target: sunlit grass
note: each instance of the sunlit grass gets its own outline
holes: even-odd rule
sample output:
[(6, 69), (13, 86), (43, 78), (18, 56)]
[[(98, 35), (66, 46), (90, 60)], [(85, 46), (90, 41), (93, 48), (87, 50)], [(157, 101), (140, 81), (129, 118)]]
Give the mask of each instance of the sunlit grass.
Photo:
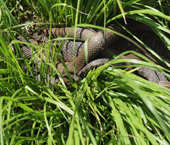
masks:
[[(170, 140), (170, 135), (169, 128), (170, 124), (169, 119), (170, 109), (170, 92), (168, 89), (139, 77), (130, 72), (126, 71), (124, 66), (110, 67), (120, 61), (134, 62), (134, 60), (122, 60), (116, 59), (96, 69), (91, 70), (77, 85), (67, 87), (62, 83), (60, 83), (49, 86), (45, 82), (46, 76), (39, 83), (35, 78), (29, 75), (34, 72), (29, 65), (34, 59), (28, 60), (25, 58), (20, 58), (19, 51), (19, 46), (17, 47), (16, 57), (13, 53), (10, 46), (11, 42), (18, 44), (19, 42), (15, 40), (19, 33), (23, 34), (22, 30), (19, 25), (21, 15), (26, 16), (27, 13), (34, 13), (38, 17), (34, 20), (30, 20), (28, 16), (26, 21), (31, 23), (35, 21), (38, 25), (48, 23), (47, 27), (70, 26), (78, 25), (85, 26), (89, 26), (98, 30), (110, 21), (123, 18), (119, 8), (124, 10), (126, 18), (131, 18), (142, 22), (152, 27), (156, 34), (160, 36), (169, 50), (169, 38), (163, 32), (169, 33), (168, 22), (170, 20), (169, 13), (169, 7), (167, 1), (143, 1), (144, 5), (136, 0), (121, 2), (122, 7), (117, 5), (116, 1), (104, 1), (100, 0), (96, 1), (77, 1), (71, 0), (67, 2), (62, 0), (42, 1), (11, 1), (6, 3), (8, 7), (5, 7), (3, 0), (0, 0), (1, 18), (0, 55), (0, 136), (0, 143), (2, 144), (97, 144), (155, 144), (169, 144)], [(169, 79), (169, 74), (165, 73), (163, 68), (154, 64), (140, 55), (139, 56), (148, 62), (139, 61), (136, 66), (144, 66), (157, 69), (163, 72)], [(43, 63), (41, 72), (44, 76), (46, 72), (43, 66), (51, 66), (53, 73), (57, 73), (52, 62)], [(24, 73), (24, 65), (28, 66), (28, 72)], [(18, 15), (13, 16), (15, 10), (18, 10)], [(131, 51), (126, 53), (133, 53), (138, 55), (136, 52)], [(154, 54), (160, 59), (160, 55)], [(31, 44), (33, 48), (38, 47)], [(28, 10), (25, 9), (24, 2)], [(38, 46), (40, 50), (44, 48)], [(23, 25), (26, 22), (22, 21)], [(151, 50), (145, 46), (146, 49)]]

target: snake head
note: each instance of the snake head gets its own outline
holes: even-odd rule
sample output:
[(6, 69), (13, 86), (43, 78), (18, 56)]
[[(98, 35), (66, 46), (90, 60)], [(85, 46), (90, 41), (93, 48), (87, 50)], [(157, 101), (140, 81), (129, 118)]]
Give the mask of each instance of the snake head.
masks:
[[(81, 79), (81, 77), (79, 76), (74, 76), (74, 73), (73, 75), (71, 74), (70, 73), (71, 79), (68, 78), (70, 77), (66, 76), (68, 75), (62, 76), (62, 79), (66, 85), (66, 86), (70, 86), (76, 82), (77, 83), (79, 83)], [(57, 79), (56, 83), (60, 82), (59, 81), (59, 79)]]
[(68, 85), (75, 83), (73, 82), (78, 82), (82, 79), (81, 78), (76, 72), (76, 75), (74, 75), (74, 67), (72, 63), (73, 62), (65, 62), (64, 67), (62, 63), (58, 63), (56, 67), (60, 74), (65, 84), (66, 83)]

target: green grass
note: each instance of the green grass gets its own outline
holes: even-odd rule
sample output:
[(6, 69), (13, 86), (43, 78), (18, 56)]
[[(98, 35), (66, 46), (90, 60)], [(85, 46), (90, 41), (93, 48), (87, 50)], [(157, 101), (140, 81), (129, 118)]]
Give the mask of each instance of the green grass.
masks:
[[(142, 22), (152, 27), (155, 33), (162, 38), (168, 49), (170, 45), (169, 38), (163, 32), (169, 33), (168, 23), (170, 19), (169, 15), (170, 9), (167, 1), (148, 1), (126, 0), (120, 3), (110, 0), (105, 1), (103, 0), (94, 1), (80, 0), (77, 1), (73, 0), (66, 1), (60, 0), (42, 1), (44, 0), (34, 1), (6, 1), (0, 0), (0, 11), (1, 15), (0, 20), (0, 44), (0, 138), (1, 145), (10, 144), (77, 144), (97, 144), (143, 144), (170, 144), (170, 120), (170, 92), (168, 89), (148, 81), (133, 74), (134, 69), (129, 72), (124, 70), (124, 66), (111, 67), (111, 64), (115, 64), (121, 62), (132, 62), (135, 60), (122, 60), (116, 59), (104, 65), (92, 70), (83, 78), (79, 84), (72, 83), (74, 87), (66, 87), (63, 82), (49, 86), (45, 82), (45, 76), (40, 83), (33, 77), (28, 74), (34, 73), (29, 65), (32, 61), (25, 58), (20, 58), (18, 53), (20, 50), (18, 43), (15, 39), (19, 34), (24, 34), (23, 30), (29, 25), (35, 23), (41, 26), (51, 27), (72, 26), (89, 26), (98, 30), (102, 29), (110, 22), (114, 20), (122, 19), (122, 13), (124, 12), (126, 18), (131, 18)], [(130, 53), (137, 54), (148, 62), (138, 61), (137, 66), (145, 66), (159, 70), (165, 74), (170, 79), (169, 74), (164, 72), (165, 69), (153, 63), (144, 57), (133, 51), (128, 51), (122, 54)], [(58, 73), (53, 64), (48, 62), (43, 64), (53, 68), (52, 73)], [(16, 55), (14, 55), (10, 47), (11, 43), (16, 43)], [(33, 14), (37, 15), (35, 19), (30, 19), (28, 14)], [(24, 65), (28, 65), (28, 73), (23, 71)], [(161, 57), (145, 46), (145, 48), (152, 52), (161, 60)], [(41, 70), (43, 76), (46, 72), (46, 68)], [(34, 49), (37, 46), (31, 45)], [(40, 45), (38, 49), (43, 49)]]

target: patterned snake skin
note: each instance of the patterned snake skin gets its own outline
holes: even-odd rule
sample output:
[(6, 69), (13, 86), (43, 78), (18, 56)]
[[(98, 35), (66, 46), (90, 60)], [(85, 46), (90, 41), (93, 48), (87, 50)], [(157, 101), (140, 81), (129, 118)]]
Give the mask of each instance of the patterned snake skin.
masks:
[[(117, 54), (129, 50), (134, 50), (143, 54), (156, 63), (166, 67), (164, 64), (144, 49), (140, 49), (130, 43), (126, 40), (119, 40), (120, 37), (117, 35), (108, 31), (104, 31), (102, 30), (96, 33), (94, 30), (87, 28), (76, 28), (76, 38), (80, 38), (86, 40), (89, 38), (88, 45), (89, 64), (87, 66), (84, 54), (84, 43), (80, 42), (76, 42), (75, 46), (76, 50), (76, 54), (75, 65), (77, 75), (80, 75), (94, 67), (102, 65), (109, 61), (113, 57), (107, 53), (106, 48), (112, 51)], [(149, 46), (166, 60), (169, 61), (168, 59), (170, 55), (170, 53), (165, 46), (154, 33), (150, 33), (150, 28), (138, 22), (130, 21), (125, 27), (131, 32), (142, 31), (141, 35), (139, 32), (138, 33), (142, 38), (142, 42), (144, 37), (145, 38), (144, 42)], [(148, 68), (143, 67), (138, 69), (138, 73), (142, 76), (153, 82), (157, 83), (170, 89), (170, 83), (165, 76), (165, 75), (155, 70)], [(73, 54), (73, 41), (69, 41), (67, 40), (64, 44), (64, 46), (61, 52), (63, 56), (64, 61), (66, 61), (69, 72), (73, 74), (74, 70), (72, 58)], [(51, 32), (53, 38), (57, 38), (58, 36), (65, 37), (68, 32), (70, 32), (67, 37), (74, 37), (74, 30), (69, 27), (64, 28), (53, 28)], [(43, 29), (38, 33), (30, 39), (31, 43), (39, 45), (39, 44), (44, 42), (48, 40), (49, 29)], [(115, 25), (109, 26), (110, 29), (126, 35), (126, 31), (119, 26)], [(32, 49), (27, 47), (22, 47), (23, 52), (28, 60), (32, 55)], [(65, 74), (64, 68), (62, 63), (58, 63), (56, 67), (61, 74)], [(141, 59), (131, 54), (126, 56), (122, 56), (125, 58), (130, 58)], [(42, 59), (36, 57), (33, 62), (38, 62), (38, 66)], [(22, 37), (17, 38), (22, 41), (26, 40)], [(152, 45), (156, 42), (160, 45)], [(51, 51), (54, 47), (49, 47)], [(58, 81), (51, 80), (53, 83)], [(152, 37), (158, 40), (158, 41), (152, 39)], [(142, 32), (147, 30), (147, 33)], [(59, 40), (58, 47), (60, 45)], [(151, 44), (147, 44), (148, 41)], [(151, 38), (150, 41), (147, 39)], [(142, 35), (146, 34), (146, 36)]]

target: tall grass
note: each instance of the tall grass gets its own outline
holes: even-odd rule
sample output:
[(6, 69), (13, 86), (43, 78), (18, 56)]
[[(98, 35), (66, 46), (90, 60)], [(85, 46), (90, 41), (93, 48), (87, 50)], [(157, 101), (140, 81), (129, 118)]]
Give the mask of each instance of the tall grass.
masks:
[[(35, 22), (40, 25), (44, 25), (48, 23), (47, 27), (75, 26), (89, 26), (98, 30), (103, 27), (111, 21), (122, 18), (124, 13), (126, 18), (131, 18), (142, 22), (152, 27), (169, 49), (169, 38), (163, 32), (169, 33), (168, 23), (170, 19), (169, 14), (169, 7), (167, 1), (143, 1), (127, 0), (122, 2), (110, 1), (99, 0), (97, 1), (77, 0), (79, 1), (72, 0), (68, 1), (58, 0), (45, 1), (41, 0), (37, 1), (6, 1), (0, 0), (1, 23), (0, 48), (0, 130), (0, 143), (2, 144), (97, 144), (155, 144), (170, 144), (170, 134), (169, 129), (170, 123), (169, 119), (170, 109), (170, 91), (166, 88), (154, 83), (150, 82), (135, 75), (130, 72), (120, 69), (124, 66), (114, 67), (109, 67), (113, 64), (126, 61), (133, 62), (133, 59), (127, 60), (122, 60), (116, 59), (96, 69), (91, 70), (81, 81), (79, 84), (74, 84), (74, 87), (66, 87), (64, 83), (60, 83), (49, 86), (45, 83), (46, 77), (42, 78), (42, 82), (38, 82), (34, 76), (30, 77), (33, 71), (29, 65), (33, 60), (27, 60), (21, 52), (22, 59), (19, 54), (20, 48), (15, 38), (20, 34), (24, 35), (22, 28)], [(132, 53), (140, 56), (148, 62), (138, 61), (137, 66), (145, 66), (157, 69), (163, 72), (169, 79), (169, 74), (165, 73), (163, 68), (150, 62), (144, 57), (133, 51), (128, 51), (122, 54)], [(14, 55), (11, 49), (11, 43), (16, 43), (16, 55)], [(36, 19), (30, 19), (28, 14), (36, 15)], [(54, 67), (53, 63), (44, 63), (43, 65)], [(28, 68), (28, 72), (23, 71), (26, 64)], [(42, 76), (46, 73), (42, 66)], [(21, 21), (22, 15), (26, 20)], [(154, 54), (161, 60), (161, 56)], [(154, 53), (153, 51), (146, 47), (150, 52)], [(20, 25), (21, 22), (27, 25)], [(54, 73), (58, 72), (54, 69)], [(43, 47), (39, 46), (40, 50)]]

